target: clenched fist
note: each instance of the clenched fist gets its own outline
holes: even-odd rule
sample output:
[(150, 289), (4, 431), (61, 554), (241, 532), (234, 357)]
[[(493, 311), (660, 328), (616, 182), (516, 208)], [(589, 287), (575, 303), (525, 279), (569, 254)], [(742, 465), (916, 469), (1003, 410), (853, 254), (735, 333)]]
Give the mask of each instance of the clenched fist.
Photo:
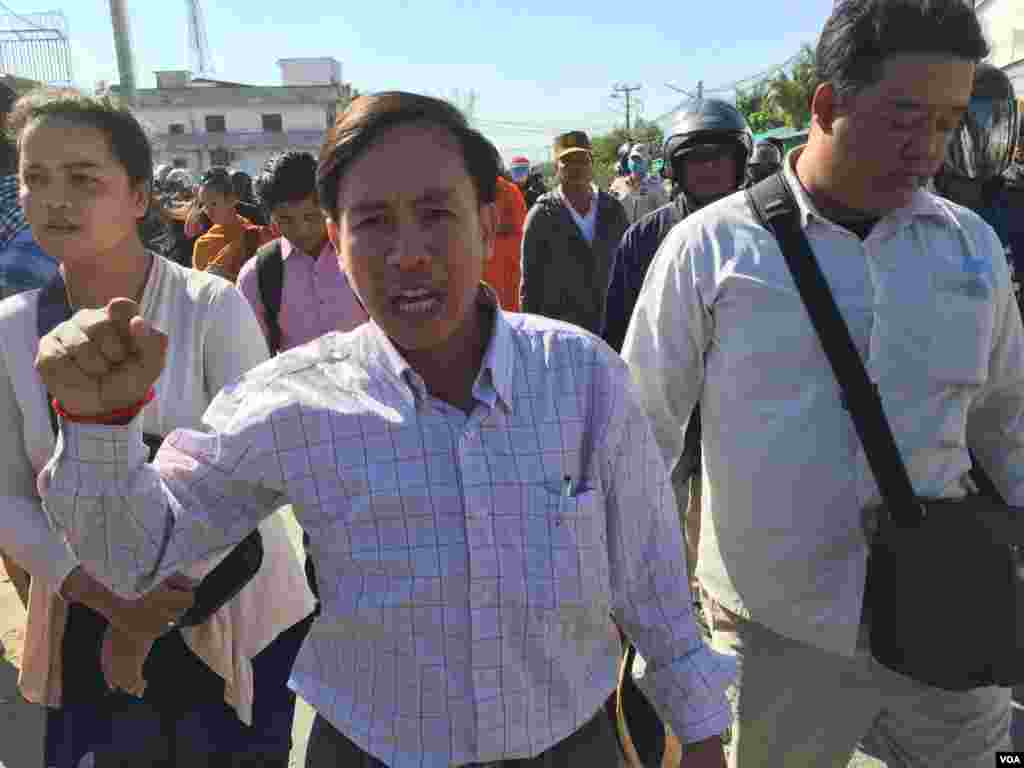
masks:
[(111, 301), (105, 308), (80, 310), (69, 320), (59, 325), (40, 340), (35, 366), (50, 394), (57, 399), (68, 413), (80, 416), (98, 416), (119, 409), (131, 407), (143, 400), (164, 368), (168, 337), (141, 319), (139, 305), (130, 299), (118, 298)]

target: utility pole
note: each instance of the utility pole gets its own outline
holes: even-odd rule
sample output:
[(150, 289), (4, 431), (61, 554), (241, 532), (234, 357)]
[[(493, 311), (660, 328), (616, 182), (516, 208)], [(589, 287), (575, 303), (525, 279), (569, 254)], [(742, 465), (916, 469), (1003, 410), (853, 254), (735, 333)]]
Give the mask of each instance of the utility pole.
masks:
[(699, 101), (703, 100), (703, 81), (698, 81), (697, 88), (697, 100)]
[(120, 79), (120, 88), (119, 97), (122, 103), (129, 107), (135, 106), (136, 91), (133, 60), (127, 14), (123, 0), (110, 0), (110, 6), (116, 53)]
[(631, 93), (641, 90), (642, 86), (638, 84), (634, 85), (628, 85), (620, 83), (612, 87), (612, 98), (624, 98), (626, 109), (626, 133), (631, 139)]

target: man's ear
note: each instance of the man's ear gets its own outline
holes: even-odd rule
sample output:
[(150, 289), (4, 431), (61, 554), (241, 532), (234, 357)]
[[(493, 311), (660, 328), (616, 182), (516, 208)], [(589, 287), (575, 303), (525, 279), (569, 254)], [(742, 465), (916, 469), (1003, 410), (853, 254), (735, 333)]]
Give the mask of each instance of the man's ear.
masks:
[(479, 208), (480, 233), (485, 245), (485, 260), (489, 260), (492, 256), (495, 245), (497, 228), (497, 203), (490, 203), (488, 204), (481, 204)]
[(141, 219), (146, 216), (151, 200), (151, 184), (143, 182), (135, 185), (133, 191), (133, 205), (135, 205), (135, 219)]
[(818, 123), (826, 134), (830, 134), (832, 130), (832, 124), (837, 116), (838, 96), (833, 85), (829, 83), (822, 83), (817, 86), (811, 101), (811, 110), (812, 120)]

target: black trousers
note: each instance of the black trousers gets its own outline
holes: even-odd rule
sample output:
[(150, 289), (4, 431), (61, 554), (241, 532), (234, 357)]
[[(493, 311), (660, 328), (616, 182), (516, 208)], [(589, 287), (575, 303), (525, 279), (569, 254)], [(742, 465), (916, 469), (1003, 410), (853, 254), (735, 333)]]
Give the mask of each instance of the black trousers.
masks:
[[(589, 722), (573, 734), (534, 758), (502, 761), (496, 764), (502, 768), (597, 768), (619, 768), (624, 765), (615, 733), (615, 728), (603, 706)], [(314, 722), (307, 750), (305, 768), (335, 768), (340, 765), (349, 768), (389, 768), (386, 764), (365, 752), (318, 714)]]

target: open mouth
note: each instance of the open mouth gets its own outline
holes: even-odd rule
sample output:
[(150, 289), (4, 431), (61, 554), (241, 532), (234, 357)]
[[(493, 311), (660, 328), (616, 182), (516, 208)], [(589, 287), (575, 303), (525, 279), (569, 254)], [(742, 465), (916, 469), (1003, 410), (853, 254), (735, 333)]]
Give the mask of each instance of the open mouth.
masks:
[(443, 305), (445, 297), (443, 292), (432, 289), (421, 288), (404, 290), (392, 298), (392, 303), (398, 313), (414, 315), (424, 315), (437, 312)]
[(68, 235), (73, 234), (79, 231), (79, 227), (68, 224), (48, 224), (46, 228), (47, 231), (57, 235)]

